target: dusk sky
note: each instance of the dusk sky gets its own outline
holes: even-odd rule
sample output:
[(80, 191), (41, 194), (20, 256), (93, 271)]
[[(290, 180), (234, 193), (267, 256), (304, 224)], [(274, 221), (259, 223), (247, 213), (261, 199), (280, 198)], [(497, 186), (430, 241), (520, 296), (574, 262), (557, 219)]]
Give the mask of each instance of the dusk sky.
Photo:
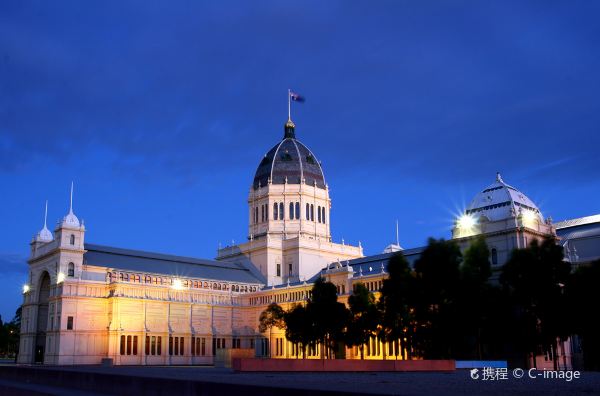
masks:
[(44, 201), (49, 200), (49, 228), (67, 213), (70, 181), (75, 183), (74, 212), (86, 222), (86, 242), (213, 259), (218, 246), (245, 241), (248, 226), (247, 197), (254, 173), (263, 155), (282, 137), (287, 114), (287, 88), (305, 95), (306, 102), (292, 107), (297, 137), (313, 151), (322, 164), (332, 199), (331, 226), (334, 240), (363, 245), (366, 254), (377, 254), (395, 239), (395, 222), (398, 218), (401, 245), (406, 248), (422, 246), (429, 236), (449, 238), (453, 217), (500, 172), (506, 182), (522, 190), (554, 221), (600, 213), (600, 22), (600, 2), (585, 1), (389, 1), (272, 1), (157, 2), (7, 1), (0, 2), (0, 254), (1, 319), (10, 320), (22, 300), (21, 289), (27, 277), (27, 259), (31, 237), (43, 227)]

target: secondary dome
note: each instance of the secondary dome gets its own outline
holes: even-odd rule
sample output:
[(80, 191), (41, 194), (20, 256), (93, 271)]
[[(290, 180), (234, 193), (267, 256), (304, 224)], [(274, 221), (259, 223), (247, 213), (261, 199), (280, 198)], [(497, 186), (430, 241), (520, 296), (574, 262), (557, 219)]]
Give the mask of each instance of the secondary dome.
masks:
[(310, 150), (295, 137), (295, 124), (289, 119), (285, 125), (285, 131), (284, 138), (267, 152), (261, 161), (257, 169), (253, 182), (253, 188), (257, 189), (261, 186), (266, 186), (270, 182), (273, 184), (301, 184), (304, 180), (304, 184), (315, 185), (320, 188), (326, 188), (324, 175), (319, 161)]
[(543, 218), (541, 213), (537, 206), (524, 194), (515, 188), (505, 183), (498, 172), (495, 182), (476, 195), (464, 213), (477, 219), (482, 218), (491, 221), (496, 221), (516, 216), (520, 214), (529, 215), (543, 222)]

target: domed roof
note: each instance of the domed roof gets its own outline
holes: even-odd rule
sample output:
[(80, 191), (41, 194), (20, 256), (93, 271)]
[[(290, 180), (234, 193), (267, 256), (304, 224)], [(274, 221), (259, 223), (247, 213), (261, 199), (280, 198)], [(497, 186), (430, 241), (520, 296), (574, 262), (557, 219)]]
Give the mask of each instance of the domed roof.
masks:
[(541, 213), (537, 206), (524, 194), (515, 188), (505, 183), (498, 172), (495, 182), (476, 195), (464, 213), (478, 219), (482, 217), (490, 221), (496, 221), (516, 216), (521, 213), (526, 214), (530, 214), (543, 223), (543, 218)]
[(273, 184), (301, 184), (303, 179), (307, 185), (315, 185), (320, 188), (326, 188), (324, 175), (319, 161), (310, 150), (295, 137), (295, 125), (290, 119), (285, 125), (285, 133), (284, 138), (267, 152), (261, 161), (257, 169), (253, 182), (253, 188), (258, 190), (259, 186), (267, 186), (269, 181)]

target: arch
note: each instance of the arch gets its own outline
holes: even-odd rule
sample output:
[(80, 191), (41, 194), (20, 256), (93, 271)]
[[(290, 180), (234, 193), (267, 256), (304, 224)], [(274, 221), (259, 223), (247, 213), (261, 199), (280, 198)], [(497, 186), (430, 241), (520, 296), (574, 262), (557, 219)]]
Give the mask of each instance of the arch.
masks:
[(295, 219), (298, 220), (300, 219), (300, 203), (298, 202), (296, 202), (295, 207)]
[(68, 263), (68, 271), (67, 275), (70, 277), (74, 277), (74, 268), (75, 270), (74, 264), (75, 263), (72, 262)]
[(325, 207), (322, 207), (322, 223), (325, 224), (326, 224), (326, 211)]
[(280, 202), (279, 205), (279, 220), (283, 220), (284, 218), (284, 206), (283, 202)]
[(273, 220), (278, 220), (278, 205), (279, 204), (275, 203), (273, 205)]
[(305, 214), (306, 220), (310, 220), (310, 204), (308, 203), (306, 203), (306, 210)]
[(291, 202), (289, 204), (289, 219), (292, 220), (294, 219), (294, 204), (295, 203)]
[(36, 331), (34, 355), (34, 363), (43, 363), (44, 361), (46, 338), (46, 333), (48, 326), (49, 313), (48, 308), (48, 303), (50, 295), (50, 288), (51, 284), (49, 272), (44, 271), (41, 276), (39, 282), (37, 304), (38, 302), (38, 309), (36, 325)]
[(314, 204), (311, 204), (310, 207), (310, 221), (314, 221)]
[(321, 207), (319, 206), (317, 207), (318, 223), (321, 223), (321, 216), (322, 212), (321, 211)]

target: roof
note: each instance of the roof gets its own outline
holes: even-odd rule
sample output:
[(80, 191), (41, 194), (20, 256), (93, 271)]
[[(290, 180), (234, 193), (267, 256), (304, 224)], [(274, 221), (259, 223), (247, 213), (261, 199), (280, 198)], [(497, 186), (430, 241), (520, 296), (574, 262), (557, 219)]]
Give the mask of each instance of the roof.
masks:
[(465, 213), (477, 217), (484, 216), (490, 221), (495, 221), (504, 219), (518, 215), (520, 211), (527, 211), (532, 212), (538, 217), (539, 221), (543, 222), (543, 218), (540, 211), (533, 201), (529, 199), (526, 195), (517, 189), (505, 183), (498, 172), (496, 181), (477, 194), (466, 209)]
[(596, 223), (600, 223), (600, 214), (589, 216), (578, 218), (565, 220), (554, 223), (555, 227), (557, 230), (561, 229), (589, 224)]
[(600, 259), (600, 216), (596, 215), (570, 220), (565, 220), (556, 224), (557, 234), (561, 239), (561, 243), (565, 250), (565, 255), (570, 262), (587, 262)]
[(309, 185), (315, 185), (321, 188), (325, 188), (325, 178), (319, 161), (309, 148), (295, 138), (294, 125), (290, 121), (286, 125), (286, 132), (283, 139), (269, 150), (262, 159), (257, 169), (253, 182), (253, 188), (257, 189), (261, 186), (266, 186), (270, 182), (273, 184), (300, 184), (304, 182)]
[(123, 270), (136, 271), (177, 276), (235, 282), (262, 284), (266, 283), (258, 272), (251, 267), (240, 264), (156, 253), (90, 244), (85, 243), (84, 263), (91, 265)]

